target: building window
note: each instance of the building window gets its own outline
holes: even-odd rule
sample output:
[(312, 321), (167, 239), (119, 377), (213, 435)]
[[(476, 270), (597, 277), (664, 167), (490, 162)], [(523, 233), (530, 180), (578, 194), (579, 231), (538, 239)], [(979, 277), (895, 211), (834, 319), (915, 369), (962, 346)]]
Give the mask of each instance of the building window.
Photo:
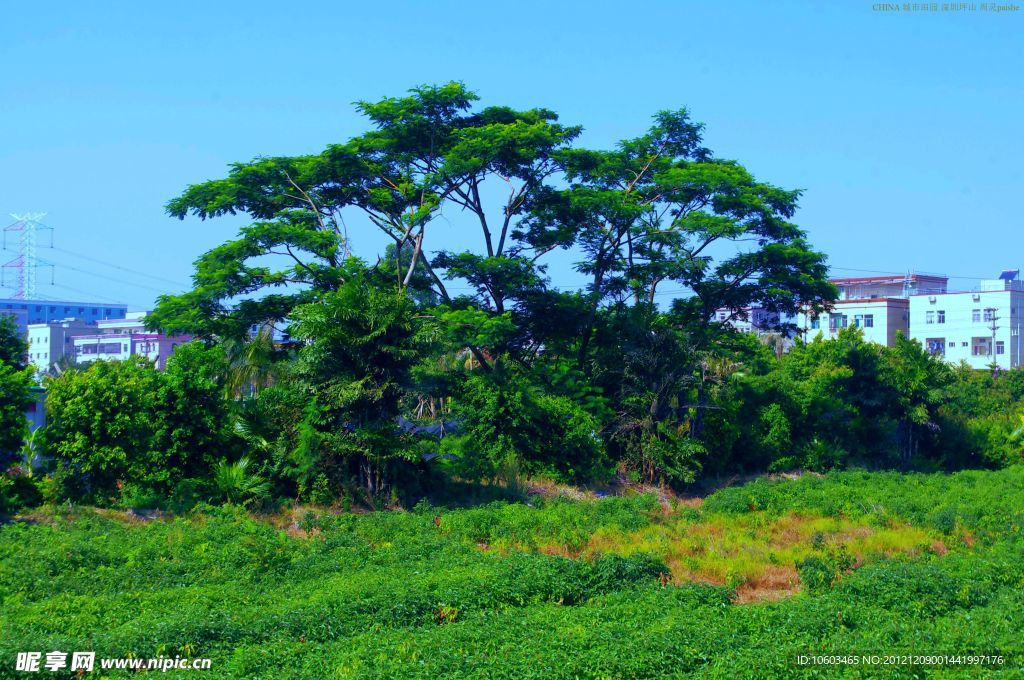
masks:
[(930, 338), (926, 340), (926, 348), (929, 353), (935, 355), (945, 355), (945, 350), (946, 342), (944, 338)]
[(813, 329), (819, 329), (820, 327), (820, 319), (817, 317), (813, 317), (810, 322), (810, 328)]
[(984, 321), (988, 322), (993, 320), (995, 310), (991, 308), (986, 308), (984, 311)]
[(956, 342), (954, 341), (949, 341), (948, 346), (951, 347), (951, 348), (956, 346)]
[(967, 341), (963, 341), (961, 344), (962, 347), (968, 347), (968, 343), (969, 344)]
[(945, 311), (943, 310), (938, 310), (937, 313), (937, 321), (935, 321), (939, 324), (944, 324), (945, 322)]
[(864, 317), (864, 328), (874, 328), (873, 319), (873, 314), (865, 314)]
[(1005, 346), (1004, 341), (996, 341), (996, 354), (1001, 355), (1005, 353)]
[(857, 328), (863, 327), (863, 321), (864, 317), (860, 314), (856, 314), (858, 315), (854, 315), (854, 321), (853, 326)]
[(848, 319), (847, 315), (837, 314), (830, 314), (829, 323), (829, 327), (830, 331), (835, 331), (847, 327)]
[(992, 354), (991, 349), (991, 339), (986, 337), (976, 337), (972, 339), (972, 356), (988, 356)]
[(926, 324), (935, 324), (935, 311), (926, 311)]
[(981, 322), (981, 309), (972, 309), (972, 322)]

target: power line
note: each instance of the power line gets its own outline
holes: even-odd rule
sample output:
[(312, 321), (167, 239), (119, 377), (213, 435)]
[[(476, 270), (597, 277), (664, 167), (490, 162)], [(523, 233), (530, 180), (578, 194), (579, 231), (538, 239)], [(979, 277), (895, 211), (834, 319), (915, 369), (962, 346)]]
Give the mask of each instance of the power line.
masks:
[(167, 292), (165, 289), (163, 289), (132, 282), (98, 273), (66, 265), (59, 265), (62, 267), (79, 273), (104, 279), (121, 284), (144, 289), (163, 294)]
[[(77, 296), (84, 296), (90, 298), (94, 298), (108, 303), (122, 305), (126, 304), (144, 309), (147, 308), (147, 305), (140, 305), (135, 301), (118, 300), (104, 296), (95, 294), (85, 291), (60, 284), (52, 283), (48, 286), (69, 291), (73, 293)], [(51, 298), (50, 301), (64, 301), (57, 298)]]
[(155, 275), (108, 262), (73, 251), (68, 250), (54, 246), (52, 249), (64, 253), (102, 265), (140, 276), (145, 277), (166, 283), (181, 287), (189, 287), (180, 282)]

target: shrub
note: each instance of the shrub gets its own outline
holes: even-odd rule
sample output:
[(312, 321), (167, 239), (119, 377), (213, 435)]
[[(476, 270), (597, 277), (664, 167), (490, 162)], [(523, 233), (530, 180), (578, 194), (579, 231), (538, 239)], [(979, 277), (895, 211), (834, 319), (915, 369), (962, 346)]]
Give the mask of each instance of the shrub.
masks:
[(459, 472), (471, 479), (494, 479), (503, 467), (518, 463), (527, 474), (546, 476), (561, 481), (579, 482), (607, 476), (610, 472), (610, 466), (598, 434), (600, 426), (595, 417), (567, 397), (546, 394), (511, 369), (498, 367), (493, 374), (473, 374), (467, 377), (453, 406), (454, 413), (460, 423), (458, 435), (443, 440), (445, 450), (459, 456)]
[(84, 370), (70, 370), (46, 381), (48, 424), (44, 432), (43, 449), (52, 456), (62, 481), (57, 490), (62, 498), (90, 500), (102, 504), (118, 500), (120, 487), (128, 483), (144, 494), (167, 495), (179, 480), (207, 473), (215, 455), (232, 444), (232, 436), (227, 427), (227, 407), (213, 374), (219, 359), (217, 351), (203, 349), (197, 342), (179, 347), (163, 373), (155, 370), (147, 361), (137, 357), (121, 362), (97, 361)]

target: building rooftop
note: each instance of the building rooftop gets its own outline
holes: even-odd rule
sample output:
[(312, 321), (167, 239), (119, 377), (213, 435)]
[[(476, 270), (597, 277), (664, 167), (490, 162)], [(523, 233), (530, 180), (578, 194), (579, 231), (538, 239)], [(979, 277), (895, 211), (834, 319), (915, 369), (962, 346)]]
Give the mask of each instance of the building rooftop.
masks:
[(838, 305), (863, 305), (896, 303), (909, 304), (908, 298), (899, 297), (875, 297), (871, 298), (856, 298), (836, 300), (831, 304)]
[(123, 303), (76, 301), (41, 299), (9, 298), (0, 298), (0, 304), (21, 304), (45, 306), (67, 306), (100, 307), (108, 308), (115, 307), (120, 308), (122, 307), (127, 308), (127, 304)]
[(943, 275), (936, 274), (914, 273), (906, 274), (891, 274), (861, 277), (847, 277), (829, 278), (830, 282), (837, 285), (852, 284), (866, 284), (870, 283), (885, 284), (894, 284), (903, 283), (908, 281), (913, 282), (927, 281), (928, 282), (948, 282), (948, 277)]

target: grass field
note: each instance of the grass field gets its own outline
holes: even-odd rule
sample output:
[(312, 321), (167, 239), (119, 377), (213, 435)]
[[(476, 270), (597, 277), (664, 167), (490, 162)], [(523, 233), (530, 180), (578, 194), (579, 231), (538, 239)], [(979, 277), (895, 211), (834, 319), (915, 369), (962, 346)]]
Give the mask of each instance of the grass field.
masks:
[(198, 656), (212, 658), (212, 671), (170, 671), (167, 677), (292, 678), (371, 677), (751, 677), (832, 676), (838, 668), (797, 664), (801, 655), (990, 655), (1003, 659), (984, 665), (856, 665), (841, 669), (849, 677), (986, 677), (998, 668), (1004, 677), (1024, 677), (1024, 468), (936, 475), (845, 473), (787, 481), (760, 481), (666, 508), (650, 495), (577, 502), (537, 498), (531, 505), (498, 503), (472, 509), (340, 514), (299, 511), (293, 516), (253, 518), (238, 508), (207, 509), (184, 517), (143, 521), (120, 513), (82, 509), (41, 511), (0, 526), (0, 677), (18, 677), (13, 662), (18, 651), (95, 650), (98, 657)]

